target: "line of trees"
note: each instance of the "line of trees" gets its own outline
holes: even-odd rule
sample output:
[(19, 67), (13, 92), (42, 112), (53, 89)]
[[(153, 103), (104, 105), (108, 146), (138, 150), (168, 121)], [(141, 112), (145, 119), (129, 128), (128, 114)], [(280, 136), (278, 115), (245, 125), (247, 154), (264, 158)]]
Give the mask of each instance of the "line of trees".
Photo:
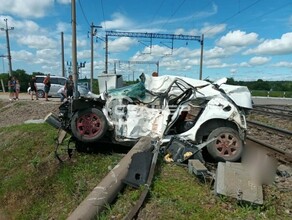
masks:
[[(275, 91), (292, 91), (292, 81), (265, 81), (261, 79), (259, 79), (255, 81), (237, 81), (233, 79), (235, 78), (228, 78), (227, 83), (233, 85), (238, 85), (247, 86), (250, 90), (254, 90)], [(31, 74), (27, 74), (25, 70), (19, 69), (16, 70), (12, 72), (13, 77), (14, 75), (20, 82), (21, 88), (21, 92), (26, 92), (27, 88), (28, 88), (28, 84), (33, 74), (34, 75), (44, 75), (44, 73), (40, 72), (34, 72)], [(9, 77), (7, 73), (3, 73), (1, 74), (0, 75), (0, 81), (3, 80), (5, 88), (6, 92), (7, 91), (7, 87), (8, 79)], [(97, 79), (94, 85), (93, 91), (98, 91), (98, 86)]]
[[(44, 75), (44, 73), (38, 72), (34, 72), (30, 75), (25, 72), (27, 71), (20, 69), (16, 69), (18, 70), (12, 71), (12, 76), (19, 80), (20, 84), (20, 88), (21, 92), (26, 92), (28, 87), (29, 82), (31, 79), (32, 75)], [(9, 76), (7, 73), (4, 73), (0, 74), (0, 80), (3, 80), (5, 88), (5, 91), (7, 91), (7, 87)], [(1, 87), (0, 87), (1, 89), (3, 88)]]
[(232, 78), (228, 78), (227, 83), (233, 85), (239, 85), (246, 86), (250, 89), (248, 90), (256, 90), (275, 91), (292, 91), (292, 81), (265, 81), (261, 79), (259, 79), (256, 81), (236, 81)]
[[(26, 92), (28, 87), (29, 87), (29, 83), (31, 79), (32, 75), (45, 75), (44, 73), (40, 72), (34, 72), (31, 74), (27, 74), (25, 70), (20, 69), (16, 69), (18, 70), (12, 71), (12, 76), (19, 80), (20, 84), (20, 91), (22, 92)], [(8, 91), (8, 82), (9, 76), (7, 73), (3, 73), (1, 74), (0, 75), (0, 81), (2, 80), (4, 84), (5, 88), (5, 91)], [(95, 78), (93, 81), (93, 86), (92, 90), (94, 93), (98, 93), (99, 89), (98, 84), (98, 82)], [(2, 89), (2, 87), (0, 83), (0, 92)]]

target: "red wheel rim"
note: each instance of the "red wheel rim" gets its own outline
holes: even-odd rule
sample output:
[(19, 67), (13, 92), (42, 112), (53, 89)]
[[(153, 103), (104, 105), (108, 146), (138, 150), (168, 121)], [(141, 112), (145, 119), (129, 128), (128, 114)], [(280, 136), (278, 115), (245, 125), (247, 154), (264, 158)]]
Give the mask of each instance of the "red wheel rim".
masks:
[(89, 138), (94, 137), (99, 134), (102, 130), (103, 129), (100, 118), (95, 114), (93, 113), (89, 113), (78, 117), (78, 118), (76, 122), (77, 131), (78, 131), (80, 135), (84, 136), (89, 137)]
[(239, 141), (233, 134), (229, 133), (221, 133), (216, 140), (215, 146), (219, 154), (223, 157), (227, 157), (235, 155), (240, 148), (240, 143)]

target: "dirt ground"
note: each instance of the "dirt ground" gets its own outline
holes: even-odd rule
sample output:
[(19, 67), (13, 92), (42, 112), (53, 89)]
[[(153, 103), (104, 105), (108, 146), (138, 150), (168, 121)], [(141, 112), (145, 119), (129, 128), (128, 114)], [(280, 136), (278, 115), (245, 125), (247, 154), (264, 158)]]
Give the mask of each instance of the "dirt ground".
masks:
[(47, 115), (51, 112), (58, 113), (58, 108), (61, 104), (59, 98), (50, 98), (50, 101), (46, 101), (43, 99), (35, 100), (31, 100), (31, 97), (27, 94), (20, 94), (19, 100), (9, 101), (8, 93), (0, 93), (0, 127), (4, 127), (14, 125), (18, 125), (23, 123), (28, 120), (33, 120), (44, 119), (46, 115)]

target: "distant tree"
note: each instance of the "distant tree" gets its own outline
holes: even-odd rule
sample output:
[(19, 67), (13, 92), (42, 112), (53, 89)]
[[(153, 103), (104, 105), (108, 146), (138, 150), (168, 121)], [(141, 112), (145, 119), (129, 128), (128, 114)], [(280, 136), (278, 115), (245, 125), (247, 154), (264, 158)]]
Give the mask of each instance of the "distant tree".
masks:
[(31, 76), (27, 74), (25, 70), (19, 69), (18, 69), (12, 72), (13, 77), (14, 76), (19, 80), (20, 84), (20, 88), (21, 92), (23, 92), (27, 91), (29, 81), (30, 81)]
[(35, 75), (33, 76), (38, 75), (46, 75), (44, 73), (40, 72), (32, 72), (32, 75)]
[(234, 85), (236, 85), (236, 83), (233, 77), (229, 78), (227, 78), (227, 84)]

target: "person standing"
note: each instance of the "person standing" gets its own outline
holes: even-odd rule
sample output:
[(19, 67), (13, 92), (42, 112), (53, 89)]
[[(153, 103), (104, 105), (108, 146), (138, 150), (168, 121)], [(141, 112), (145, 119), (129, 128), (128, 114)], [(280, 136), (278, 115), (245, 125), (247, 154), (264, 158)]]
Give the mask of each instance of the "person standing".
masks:
[(64, 89), (66, 90), (66, 94), (67, 98), (70, 97), (74, 96), (73, 95), (74, 89), (74, 83), (72, 75), (69, 75), (69, 77), (65, 84), (65, 85)]
[(10, 76), (8, 82), (9, 99), (11, 102), (14, 98), (15, 90), (15, 81), (14, 77)]
[(44, 80), (43, 83), (45, 84), (44, 88), (45, 92), (45, 101), (49, 101), (48, 96), (50, 90), (51, 84), (50, 78), (50, 74), (48, 74)]
[(37, 87), (36, 83), (36, 79), (35, 76), (32, 76), (32, 78), (30, 82), (31, 92), (31, 100), (35, 100), (33, 98), (33, 94), (35, 94), (36, 98), (36, 100), (38, 100)]
[(16, 97), (15, 96), (16, 100), (19, 100), (20, 87), (20, 83), (18, 79), (16, 79), (15, 83), (16, 81), (15, 86), (15, 95)]

